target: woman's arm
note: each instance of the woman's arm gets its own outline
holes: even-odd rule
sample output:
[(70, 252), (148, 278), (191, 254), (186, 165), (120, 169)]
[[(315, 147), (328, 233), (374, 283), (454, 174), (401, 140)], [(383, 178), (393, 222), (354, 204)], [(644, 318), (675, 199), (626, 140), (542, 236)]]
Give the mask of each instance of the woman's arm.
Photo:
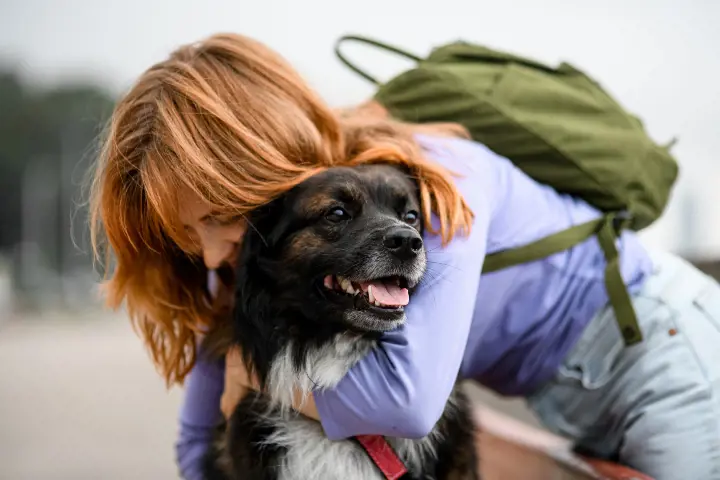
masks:
[(220, 405), (224, 382), (224, 361), (209, 361), (199, 356), (185, 383), (185, 393), (184, 402), (180, 413), (179, 438), (176, 444), (176, 458), (182, 478), (186, 480), (204, 480), (202, 473), (203, 458), (211, 443), (214, 434), (214, 430), (222, 419)]
[[(470, 329), (485, 251), (492, 204), (491, 181), (478, 177), (489, 173), (453, 166), (449, 167), (466, 175), (456, 182), (476, 217), (470, 236), (456, 238), (445, 248), (441, 247), (439, 238), (431, 236), (425, 240), (429, 263), (426, 280), (415, 294), (407, 308), (407, 322), (402, 328), (384, 335), (380, 346), (355, 365), (335, 388), (314, 393), (314, 403), (326, 433), (330, 439), (340, 439), (362, 434), (376, 434), (413, 438), (427, 435), (441, 415), (458, 375)], [(451, 142), (453, 154), (464, 153), (472, 161), (472, 155), (493, 155), (485, 149), (469, 142)], [(312, 416), (312, 405), (300, 409)]]

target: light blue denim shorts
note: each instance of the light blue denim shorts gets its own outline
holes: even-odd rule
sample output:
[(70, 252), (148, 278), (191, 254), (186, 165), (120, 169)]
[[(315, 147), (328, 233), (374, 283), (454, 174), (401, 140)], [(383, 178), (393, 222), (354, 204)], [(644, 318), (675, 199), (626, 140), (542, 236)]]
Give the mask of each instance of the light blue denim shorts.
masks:
[(654, 270), (633, 300), (644, 339), (640, 344), (626, 347), (619, 332), (612, 308), (608, 307), (597, 314), (567, 358), (556, 377), (528, 399), (529, 405), (548, 428), (598, 455), (616, 460), (660, 480), (720, 480), (720, 284), (685, 261), (669, 253), (651, 252)]

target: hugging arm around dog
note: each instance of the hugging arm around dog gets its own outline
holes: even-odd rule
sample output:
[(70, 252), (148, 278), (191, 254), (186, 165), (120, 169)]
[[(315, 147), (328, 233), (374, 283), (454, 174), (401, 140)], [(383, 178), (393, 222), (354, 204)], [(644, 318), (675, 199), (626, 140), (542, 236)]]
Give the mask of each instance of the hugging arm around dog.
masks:
[[(620, 241), (621, 269), (647, 337), (643, 345), (628, 353), (612, 316), (603, 280), (605, 259), (595, 238), (566, 251), (536, 262), (485, 275), (480, 274), (485, 253), (517, 247), (600, 215), (585, 203), (534, 182), (505, 159), (470, 141), (422, 137), (418, 138), (429, 158), (459, 175), (455, 183), (476, 216), (468, 237), (458, 237), (443, 248), (437, 235), (425, 234), (429, 273), (406, 309), (407, 324), (383, 336), (380, 346), (355, 365), (335, 388), (312, 393), (324, 430), (332, 440), (363, 434), (378, 434), (412, 438), (425, 436), (439, 418), (456, 378), (474, 379), (502, 394), (527, 397), (532, 408), (549, 427), (602, 455), (620, 456), (621, 460), (664, 479), (695, 468), (702, 479), (713, 465), (712, 445), (718, 441), (718, 430), (706, 430), (700, 443), (687, 442), (687, 448), (674, 442), (687, 429), (670, 426), (680, 420), (661, 404), (666, 400), (692, 424), (701, 420), (717, 424), (711, 413), (717, 411), (710, 394), (714, 385), (702, 373), (709, 363), (711, 343), (720, 338), (716, 328), (693, 307), (692, 299), (711, 291), (717, 294), (714, 282), (674, 257), (648, 253), (633, 233), (624, 233)], [(201, 364), (190, 376), (182, 423), (179, 457), (190, 479), (193, 459), (200, 459), (217, 418), (223, 379), (222, 365)], [(659, 378), (643, 378), (642, 369), (649, 368), (661, 372), (676, 360), (691, 369), (684, 382), (689, 392), (672, 394)], [(668, 336), (670, 309), (706, 325), (688, 325), (687, 332), (698, 343), (691, 347)], [(685, 448), (688, 453), (706, 452), (708, 462), (688, 464), (666, 457), (671, 450)], [(602, 393), (626, 396), (628, 400), (600, 401)], [(706, 314), (717, 321), (720, 306), (717, 301)], [(670, 298), (667, 289), (675, 286), (686, 292)], [(699, 389), (709, 393), (704, 400), (691, 401)], [(648, 434), (657, 427), (668, 430), (654, 438)], [(656, 411), (657, 418), (643, 418), (646, 411)], [(632, 404), (643, 392), (647, 395), (642, 403)], [(622, 418), (617, 424), (605, 423), (614, 416)], [(692, 360), (696, 350), (704, 360)]]

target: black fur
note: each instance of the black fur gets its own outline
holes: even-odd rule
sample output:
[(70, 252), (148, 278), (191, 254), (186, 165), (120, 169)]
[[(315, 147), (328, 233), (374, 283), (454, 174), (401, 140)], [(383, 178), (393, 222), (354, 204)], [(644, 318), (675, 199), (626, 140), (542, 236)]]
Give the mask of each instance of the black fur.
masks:
[[(326, 276), (342, 276), (357, 282), (384, 277), (401, 277), (412, 292), (425, 271), (425, 253), (420, 238), (422, 223), (416, 186), (405, 173), (393, 167), (373, 165), (353, 168), (333, 168), (308, 180), (275, 201), (253, 213), (241, 250), (235, 275), (235, 301), (233, 319), (233, 339), (242, 349), (247, 365), (253, 369), (268, 394), (250, 394), (237, 407), (221, 437), (225, 443), (208, 454), (206, 473), (207, 480), (263, 479), (281, 480), (281, 461), (288, 448), (267, 441), (284, 421), (298, 421), (297, 415), (288, 411), (279, 399), (271, 397), (278, 380), (273, 375), (273, 366), (283, 361), (283, 355), (292, 344), (290, 368), (300, 382), (315, 381), (308, 372), (308, 358), (329, 360), (327, 355), (343, 334), (354, 338), (334, 361), (340, 362), (359, 359), (384, 330), (395, 328), (404, 321), (404, 310), (370, 307), (366, 296), (341, 293), (326, 288)], [(442, 417), (435, 428), (440, 434), (431, 440), (437, 456), (423, 455), (420, 471), (405, 475), (404, 479), (443, 480), (478, 479), (474, 429), (469, 403), (457, 387)], [(307, 424), (309, 429), (321, 427)]]

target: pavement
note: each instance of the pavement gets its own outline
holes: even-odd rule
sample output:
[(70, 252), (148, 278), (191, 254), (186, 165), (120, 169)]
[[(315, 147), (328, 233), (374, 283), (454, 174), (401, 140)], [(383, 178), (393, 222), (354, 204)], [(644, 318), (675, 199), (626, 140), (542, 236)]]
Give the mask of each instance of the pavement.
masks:
[[(150, 361), (142, 344), (123, 315), (97, 311), (88, 311), (75, 314), (35, 315), (0, 322), (0, 480), (159, 480), (179, 478), (174, 461), (173, 447), (177, 431), (176, 419), (183, 392), (178, 387), (168, 391)], [(475, 399), (525, 422), (536, 423), (521, 401), (506, 401), (473, 387), (470, 392)]]
[(155, 371), (140, 342), (123, 316), (96, 312), (67, 316), (15, 319), (0, 325), (0, 480), (90, 480), (179, 479), (174, 462), (173, 447), (176, 432), (176, 418), (182, 392), (178, 389), (167, 391), (161, 378)]

